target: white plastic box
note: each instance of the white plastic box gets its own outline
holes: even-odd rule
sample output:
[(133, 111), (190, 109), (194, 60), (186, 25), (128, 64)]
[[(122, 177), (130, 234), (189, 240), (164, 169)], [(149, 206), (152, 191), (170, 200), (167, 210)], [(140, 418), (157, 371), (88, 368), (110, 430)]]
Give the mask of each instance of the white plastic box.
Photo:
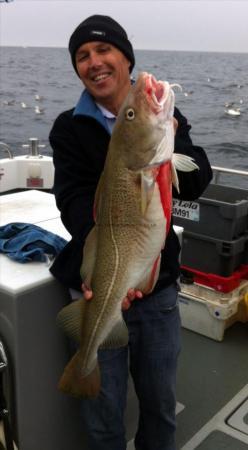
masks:
[[(76, 450), (87, 449), (80, 416), (80, 402), (58, 391), (57, 383), (70, 356), (68, 341), (56, 326), (56, 316), (61, 308), (70, 301), (69, 292), (52, 276), (46, 263), (34, 262), (23, 264), (11, 260), (5, 254), (0, 254), (0, 338), (4, 343), (7, 354), (10, 371), (7, 384), (10, 388), (8, 407), (10, 411), (11, 424), (16, 442), (19, 450)], [(54, 195), (38, 191), (27, 191), (17, 193), (0, 196), (0, 225), (12, 222), (27, 222), (35, 224), (47, 230), (57, 234), (69, 240), (70, 236), (59, 219), (60, 214), (56, 207)]]
[(200, 285), (195, 283), (191, 284), (181, 284), (181, 291), (179, 295), (179, 303), (182, 325), (183, 327), (218, 341), (223, 341), (225, 329), (237, 321), (244, 322), (248, 322), (248, 280), (243, 280), (237, 288), (228, 293), (219, 292), (211, 288)]

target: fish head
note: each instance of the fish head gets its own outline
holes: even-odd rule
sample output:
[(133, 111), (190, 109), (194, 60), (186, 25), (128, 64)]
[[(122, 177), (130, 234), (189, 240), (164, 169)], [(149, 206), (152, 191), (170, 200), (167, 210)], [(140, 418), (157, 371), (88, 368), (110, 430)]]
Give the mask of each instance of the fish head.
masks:
[(141, 72), (138, 77), (136, 82), (131, 88), (119, 112), (112, 136), (111, 141), (119, 150), (119, 157), (127, 168), (131, 170), (142, 170), (146, 168), (158, 166), (171, 159), (174, 149), (174, 129), (173, 124), (174, 102), (174, 93), (169, 83), (162, 81), (157, 81), (154, 76), (145, 72)]

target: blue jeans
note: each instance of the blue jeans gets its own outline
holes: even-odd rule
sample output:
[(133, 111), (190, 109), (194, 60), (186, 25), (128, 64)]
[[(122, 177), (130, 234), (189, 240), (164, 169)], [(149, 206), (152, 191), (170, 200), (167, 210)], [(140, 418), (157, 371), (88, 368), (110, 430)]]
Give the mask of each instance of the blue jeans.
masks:
[(139, 419), (138, 428), (135, 438), (135, 450), (175, 450), (175, 431), (176, 425), (175, 414), (176, 398), (175, 393), (177, 360), (180, 349), (180, 320), (177, 299), (178, 290), (177, 285), (171, 285), (158, 293), (150, 295), (141, 300), (135, 300), (130, 309), (122, 313), (129, 330), (129, 343), (128, 347), (115, 350), (99, 350), (99, 360), (101, 371), (102, 387), (101, 392), (97, 399), (82, 401), (82, 414), (87, 433), (90, 450), (126, 450), (125, 430), (123, 420), (126, 404), (128, 372), (128, 364), (130, 364), (130, 369), (139, 403)]

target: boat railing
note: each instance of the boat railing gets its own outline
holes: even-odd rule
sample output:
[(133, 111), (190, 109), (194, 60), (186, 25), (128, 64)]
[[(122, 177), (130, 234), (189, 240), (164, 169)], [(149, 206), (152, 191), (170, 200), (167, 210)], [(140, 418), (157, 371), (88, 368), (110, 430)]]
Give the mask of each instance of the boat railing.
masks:
[(241, 170), (228, 168), (216, 166), (212, 166), (213, 174), (213, 183), (218, 184), (221, 174), (229, 174), (248, 177), (248, 171)]
[[(42, 155), (39, 154), (39, 150), (40, 148), (44, 148), (47, 146), (39, 143), (39, 139), (35, 137), (36, 138), (29, 138), (29, 143), (27, 144), (22, 144), (22, 148), (26, 148), (29, 149), (29, 154), (26, 156), (29, 158), (42, 158)], [(14, 159), (14, 157), (11, 149), (9, 145), (4, 142), (0, 141), (0, 150), (1, 150), (8, 154), (9, 159)]]
[(4, 152), (8, 153), (8, 155), (9, 159), (13, 159), (13, 154), (9, 146), (7, 146), (9, 145), (1, 141), (0, 144), (0, 150), (4, 151)]
[(29, 142), (28, 144), (24, 144), (23, 143), (22, 148), (28, 148), (30, 151), (28, 156), (26, 157), (30, 158), (28, 157), (42, 158), (42, 155), (39, 154), (39, 149), (42, 148), (46, 147), (47, 146), (43, 144), (39, 144), (39, 142), (38, 138), (34, 137), (35, 138), (29, 138)]

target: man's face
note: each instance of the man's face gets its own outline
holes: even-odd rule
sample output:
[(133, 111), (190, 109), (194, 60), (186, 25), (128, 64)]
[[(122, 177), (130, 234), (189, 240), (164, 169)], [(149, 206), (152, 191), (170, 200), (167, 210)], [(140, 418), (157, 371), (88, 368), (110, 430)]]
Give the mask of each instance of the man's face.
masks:
[(106, 104), (106, 102), (114, 105), (122, 102), (127, 94), (130, 87), (130, 76), (129, 71), (130, 63), (122, 52), (112, 45), (104, 42), (90, 42), (82, 45), (76, 52), (76, 65), (78, 73), (86, 88), (99, 103)]

